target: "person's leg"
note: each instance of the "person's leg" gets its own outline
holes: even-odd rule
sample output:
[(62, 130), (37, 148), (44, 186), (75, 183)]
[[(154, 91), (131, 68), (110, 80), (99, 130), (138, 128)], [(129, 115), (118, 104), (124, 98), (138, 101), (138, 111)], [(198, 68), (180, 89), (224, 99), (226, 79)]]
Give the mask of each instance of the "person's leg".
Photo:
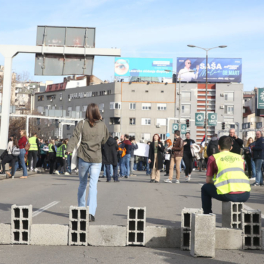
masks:
[(37, 159), (38, 151), (32, 151), (33, 161), (33, 169), (36, 169)]
[(151, 180), (155, 180), (156, 168), (156, 162), (157, 154), (155, 153), (154, 155), (153, 168), (151, 172)]
[(214, 198), (221, 201), (228, 201), (228, 200), (225, 195), (218, 195), (217, 192), (216, 188), (214, 184), (207, 184), (207, 183), (202, 186), (201, 191), (202, 207), (205, 215), (206, 214), (212, 213), (212, 198)]
[[(91, 163), (86, 162), (80, 158), (79, 159), (79, 179), (78, 196), (78, 206), (81, 207), (85, 207), (86, 205), (86, 195), (87, 181), (89, 168), (91, 165)], [(100, 168), (101, 170), (101, 167)], [(100, 174), (100, 171), (99, 172)]]
[(183, 157), (183, 158), (185, 165), (185, 176), (188, 177), (189, 175), (189, 165), (190, 167), (189, 163), (189, 159), (187, 155), (185, 154)]
[(118, 166), (113, 166), (113, 175), (114, 181), (118, 181)]
[(256, 184), (260, 185), (261, 176), (262, 172), (262, 159), (257, 159), (255, 160), (256, 172)]
[(190, 177), (193, 170), (193, 160), (192, 156), (189, 156), (189, 175)]
[(68, 155), (67, 158), (67, 170), (70, 174), (71, 172), (71, 155)]
[(132, 155), (128, 154), (126, 156), (126, 164), (127, 172), (126, 176), (129, 177), (130, 175), (130, 160), (131, 156)]
[(131, 175), (133, 170), (134, 164), (134, 157), (130, 157), (130, 173)]
[(243, 192), (245, 193), (237, 194), (227, 194), (225, 195), (228, 200), (234, 202), (245, 202), (249, 199), (250, 195), (250, 192)]
[[(260, 185), (263, 185), (263, 174), (261, 170), (260, 179)], [(263, 160), (260, 161), (262, 161), (262, 165), (260, 166), (263, 166)]]
[(169, 174), (169, 180), (171, 180), (172, 182), (173, 178), (174, 166), (175, 162), (175, 158), (174, 155), (171, 159), (170, 163)]
[(24, 157), (26, 153), (26, 150), (25, 149), (21, 149), (20, 151), (19, 160), (20, 158), (20, 163), (22, 167), (23, 171), (23, 176), (28, 176), (27, 170), (25, 162)]
[(31, 169), (31, 165), (32, 155), (32, 151), (28, 151), (28, 163), (29, 171)]
[(113, 177), (113, 166), (114, 165), (110, 164), (110, 177)]
[(61, 157), (57, 157), (56, 160), (56, 171), (60, 172), (61, 168)]
[(150, 168), (148, 160), (148, 157), (146, 157), (146, 175), (150, 175)]
[(16, 162), (18, 161), (17, 157), (13, 157), (11, 161), (11, 167), (12, 165), (11, 174), (13, 177), (15, 175), (16, 167)]
[(111, 181), (110, 168), (110, 164), (106, 164), (108, 165), (105, 165), (106, 174), (107, 180), (107, 182), (110, 182)]
[(176, 179), (179, 180), (180, 178), (180, 169), (182, 157), (176, 157)]
[(252, 178), (256, 178), (256, 170), (255, 163), (253, 159), (254, 158), (251, 158), (251, 162), (252, 172)]
[(156, 162), (155, 166), (156, 164), (155, 169), (155, 182), (159, 182), (160, 180), (160, 170), (158, 168), (158, 155), (156, 155), (156, 160), (155, 164)]
[[(100, 175), (101, 163), (92, 163), (91, 166), (90, 182), (89, 187), (88, 201), (87, 204), (89, 207), (89, 214), (95, 216), (97, 205), (97, 186), (99, 175)], [(86, 179), (87, 181), (87, 176)]]

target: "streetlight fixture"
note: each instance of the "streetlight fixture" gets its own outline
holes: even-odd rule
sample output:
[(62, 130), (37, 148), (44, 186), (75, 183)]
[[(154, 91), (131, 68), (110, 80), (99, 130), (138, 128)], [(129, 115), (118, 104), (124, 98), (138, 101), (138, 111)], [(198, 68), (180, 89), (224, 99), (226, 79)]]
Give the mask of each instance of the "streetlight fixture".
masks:
[(207, 99), (208, 83), (208, 72), (207, 74), (208, 70), (208, 51), (213, 49), (220, 48), (224, 48), (228, 47), (225, 45), (221, 45), (216, 47), (210, 48), (204, 48), (193, 45), (187, 45), (188, 47), (193, 48), (197, 48), (202, 49), (206, 51), (206, 92), (205, 113), (205, 142), (207, 142)]

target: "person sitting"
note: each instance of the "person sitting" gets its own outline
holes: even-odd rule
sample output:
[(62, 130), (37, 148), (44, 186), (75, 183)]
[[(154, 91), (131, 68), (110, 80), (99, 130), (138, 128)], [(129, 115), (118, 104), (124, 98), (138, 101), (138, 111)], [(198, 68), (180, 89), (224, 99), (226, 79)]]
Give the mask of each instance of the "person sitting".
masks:
[(220, 152), (209, 157), (207, 167), (206, 182), (201, 189), (202, 207), (204, 211), (204, 214), (212, 213), (212, 197), (220, 201), (229, 202), (227, 201), (238, 202), (245, 202), (249, 199), (251, 190), (250, 183), (248, 178), (244, 172), (244, 161), (240, 155), (230, 152), (232, 148), (233, 140), (228, 136), (223, 136), (219, 139), (218, 146)]

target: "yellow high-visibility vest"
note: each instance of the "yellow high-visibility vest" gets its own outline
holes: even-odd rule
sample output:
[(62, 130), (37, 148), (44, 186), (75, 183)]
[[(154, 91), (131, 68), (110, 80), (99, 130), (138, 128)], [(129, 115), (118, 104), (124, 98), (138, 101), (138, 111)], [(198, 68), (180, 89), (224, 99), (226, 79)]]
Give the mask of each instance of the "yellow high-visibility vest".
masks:
[(38, 151), (37, 141), (36, 143), (37, 138), (35, 136), (34, 135), (32, 138), (31, 136), (28, 140), (28, 141), (30, 145), (29, 151)]
[(244, 161), (240, 155), (233, 153), (225, 151), (226, 152), (221, 152), (213, 155), (215, 159), (217, 167), (218, 167), (218, 171), (217, 175), (214, 175), (214, 184), (217, 189), (217, 194), (227, 194), (231, 192), (250, 192), (251, 189), (250, 184), (248, 177), (244, 174)]

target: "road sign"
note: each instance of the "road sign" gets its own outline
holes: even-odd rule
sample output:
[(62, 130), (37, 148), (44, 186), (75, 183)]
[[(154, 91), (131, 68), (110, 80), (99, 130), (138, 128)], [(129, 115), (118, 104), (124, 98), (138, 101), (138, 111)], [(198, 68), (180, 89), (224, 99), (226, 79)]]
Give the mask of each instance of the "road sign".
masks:
[(217, 113), (208, 113), (208, 126), (216, 126), (217, 124)]
[(187, 130), (187, 125), (185, 124), (181, 124), (181, 134), (186, 134)]
[(246, 123), (242, 123), (242, 129), (249, 129), (250, 127), (250, 122)]
[(264, 88), (258, 88), (257, 91), (257, 109), (264, 109)]
[(256, 128), (259, 129), (263, 128), (262, 127), (262, 122), (257, 122), (256, 124)]
[(195, 126), (204, 126), (204, 120), (205, 116), (204, 118), (204, 113), (195, 113)]
[(174, 131), (179, 130), (179, 124), (175, 123), (173, 123), (172, 128), (172, 134), (174, 134)]

